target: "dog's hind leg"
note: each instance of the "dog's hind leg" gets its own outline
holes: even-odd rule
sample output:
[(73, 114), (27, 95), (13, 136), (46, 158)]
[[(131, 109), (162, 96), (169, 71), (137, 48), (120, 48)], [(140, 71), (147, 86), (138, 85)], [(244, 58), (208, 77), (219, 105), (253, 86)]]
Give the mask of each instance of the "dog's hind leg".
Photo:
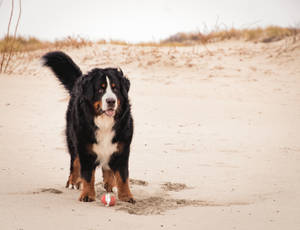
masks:
[(95, 200), (95, 186), (94, 188), (95, 180), (95, 169), (88, 169), (90, 170), (86, 170), (82, 171), (82, 177), (83, 189), (79, 198), (79, 201), (88, 202), (96, 201)]
[(80, 173), (80, 163), (79, 158), (77, 155), (75, 158), (71, 156), (71, 159), (70, 174), (66, 184), (66, 188), (68, 188), (71, 184), (71, 188), (74, 189), (74, 185), (78, 190), (80, 187), (81, 182)]
[(68, 138), (68, 134), (67, 133), (67, 138), (68, 148), (70, 155), (70, 174), (66, 184), (66, 188), (68, 188), (70, 185), (73, 190), (74, 188), (74, 187), (78, 189), (80, 188), (81, 181), (80, 174), (80, 163), (79, 159), (78, 154), (75, 153), (75, 149), (73, 145), (72, 140)]

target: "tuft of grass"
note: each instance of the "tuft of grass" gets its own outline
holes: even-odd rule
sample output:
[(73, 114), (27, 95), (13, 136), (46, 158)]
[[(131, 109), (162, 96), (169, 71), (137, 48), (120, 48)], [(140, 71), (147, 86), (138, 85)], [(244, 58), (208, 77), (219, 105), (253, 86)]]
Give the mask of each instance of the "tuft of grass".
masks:
[(91, 46), (92, 44), (92, 42), (80, 37), (76, 38), (69, 36), (60, 40), (57, 40), (53, 43), (51, 44), (56, 48), (64, 48), (66, 47), (79, 48), (87, 46)]
[(33, 37), (27, 37), (29, 38), (21, 37), (20, 36), (15, 38), (14, 38), (10, 36), (8, 37), (6, 37), (0, 40), (0, 53), (8, 52), (8, 46), (10, 49), (11, 47), (13, 52), (23, 52), (35, 50), (45, 48), (46, 48), (51, 44), (48, 42), (43, 42)]
[(49, 49), (53, 48), (58, 49), (64, 48), (66, 47), (79, 48), (92, 45), (92, 42), (82, 38), (67, 37), (53, 42), (46, 41), (42, 41), (34, 37), (23, 37), (19, 36), (15, 38), (14, 38), (10, 36), (4, 38), (0, 40), (0, 53), (8, 52), (8, 46), (10, 49), (11, 47), (13, 52), (23, 52), (32, 51), (40, 49)]
[(205, 34), (200, 32), (180, 33), (173, 35), (166, 39), (161, 41), (161, 44), (176, 43), (181, 43), (189, 45), (200, 43), (204, 44), (209, 43), (233, 39), (239, 40), (241, 39), (246, 41), (265, 42), (272, 42), (281, 40), (287, 37), (294, 36), (300, 34), (300, 28), (287, 28), (276, 26), (269, 26), (265, 28), (259, 28), (261, 27), (250, 29), (235, 29), (235, 28), (220, 30), (218, 29)]
[(182, 46), (186, 46), (188, 45), (183, 43), (177, 42), (162, 42), (164, 43), (160, 42), (159, 43), (155, 42), (141, 42), (134, 45), (137, 45), (135, 46), (146, 47), (173, 47)]
[[(270, 26), (265, 29), (263, 35), (262, 42), (269, 42), (276, 41), (286, 38), (284, 37), (289, 37), (293, 35), (295, 31), (296, 32), (298, 31), (293, 28), (283, 28), (275, 26)], [(298, 34), (300, 31), (299, 29)]]
[(111, 40), (107, 43), (114, 45), (122, 45), (123, 46), (130, 45), (128, 42), (120, 40)]
[(97, 44), (103, 44), (101, 45), (106, 44), (107, 44), (107, 41), (103, 39), (102, 39), (98, 41), (97, 40)]
[(253, 41), (257, 40), (262, 37), (263, 31), (263, 29), (259, 28), (255, 28), (257, 29), (244, 29), (243, 32), (243, 38), (247, 41)]

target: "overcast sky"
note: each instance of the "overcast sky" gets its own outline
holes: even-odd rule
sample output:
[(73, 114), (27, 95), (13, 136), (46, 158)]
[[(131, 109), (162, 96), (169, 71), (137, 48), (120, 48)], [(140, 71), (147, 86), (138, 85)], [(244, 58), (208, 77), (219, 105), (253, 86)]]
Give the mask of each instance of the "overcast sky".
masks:
[[(153, 0), (151, 1), (141, 0), (41, 0), (22, 0), (22, 16), (18, 31), (18, 35), (33, 36), (46, 40), (52, 40), (62, 38), (69, 35), (76, 36), (81, 36), (92, 40), (105, 39), (118, 39), (132, 42), (145, 41), (157, 41), (177, 32), (198, 31), (204, 32), (215, 28), (216, 24), (221, 28), (232, 27), (240, 28), (271, 25), (290, 26), (300, 26), (300, 0), (253, 0), (249, 1), (243, 0), (210, 0), (206, 1), (196, 0)], [(11, 0), (0, 0), (0, 37), (4, 36), (6, 32), (11, 5)], [(15, 24), (17, 17), (19, 0), (15, 0)]]

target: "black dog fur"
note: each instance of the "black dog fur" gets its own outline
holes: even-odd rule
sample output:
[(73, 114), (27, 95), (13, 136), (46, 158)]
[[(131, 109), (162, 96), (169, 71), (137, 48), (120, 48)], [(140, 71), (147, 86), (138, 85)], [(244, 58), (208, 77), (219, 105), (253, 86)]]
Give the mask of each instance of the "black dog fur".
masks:
[[(111, 187), (116, 183), (118, 188), (118, 193), (119, 199), (133, 203), (135, 202), (129, 189), (128, 182), (129, 171), (128, 170), (128, 164), (130, 149), (133, 133), (133, 119), (131, 113), (131, 108), (128, 96), (130, 85), (129, 80), (125, 77), (120, 69), (112, 68), (96, 68), (83, 75), (80, 69), (69, 56), (62, 52), (58, 51), (48, 53), (43, 56), (44, 65), (50, 68), (58, 79), (68, 91), (71, 97), (68, 106), (66, 117), (66, 135), (68, 150), (71, 156), (70, 169), (70, 176), (66, 186), (70, 184), (79, 186), (79, 182), (83, 182), (83, 190), (79, 199), (82, 201), (91, 201), (95, 200), (94, 183), (94, 170), (101, 162), (97, 161), (97, 155), (93, 150), (92, 146), (97, 143), (96, 133), (99, 129), (94, 120), (97, 116), (104, 116), (102, 110), (100, 101), (104, 91), (103, 85), (108, 84), (105, 78), (109, 77), (109, 82), (113, 82), (115, 87), (114, 92), (118, 100), (118, 108), (113, 119), (114, 119), (112, 144), (117, 144), (118, 150), (111, 154), (108, 165), (114, 176), (109, 179), (111, 184), (107, 190), (111, 191)], [(75, 161), (79, 157), (80, 166)], [(80, 173), (81, 181), (77, 178)]]

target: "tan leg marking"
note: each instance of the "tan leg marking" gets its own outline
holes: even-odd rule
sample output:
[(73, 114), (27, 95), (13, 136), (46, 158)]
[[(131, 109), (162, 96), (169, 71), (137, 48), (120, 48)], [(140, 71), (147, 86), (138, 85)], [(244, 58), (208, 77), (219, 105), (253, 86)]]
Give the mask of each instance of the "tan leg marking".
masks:
[(74, 189), (74, 185), (78, 190), (80, 187), (81, 182), (80, 173), (80, 164), (79, 157), (77, 156), (74, 161), (73, 164), (73, 170), (70, 174), (68, 180), (66, 184), (66, 188), (68, 188), (71, 183), (72, 187), (70, 188)]
[(84, 179), (82, 178), (83, 185), (83, 189), (79, 198), (79, 201), (88, 202), (95, 201), (95, 190), (94, 186), (95, 182), (95, 170), (93, 170), (91, 180), (92, 181), (88, 182)]
[(119, 200), (132, 203), (135, 203), (135, 200), (134, 200), (129, 188), (128, 177), (124, 183), (119, 172), (117, 171), (115, 174), (116, 181), (118, 190), (118, 196)]
[(116, 185), (115, 177), (113, 172), (112, 170), (108, 170), (102, 169), (103, 175), (103, 180), (104, 188), (105, 188), (107, 192), (112, 192), (113, 187), (117, 186)]

